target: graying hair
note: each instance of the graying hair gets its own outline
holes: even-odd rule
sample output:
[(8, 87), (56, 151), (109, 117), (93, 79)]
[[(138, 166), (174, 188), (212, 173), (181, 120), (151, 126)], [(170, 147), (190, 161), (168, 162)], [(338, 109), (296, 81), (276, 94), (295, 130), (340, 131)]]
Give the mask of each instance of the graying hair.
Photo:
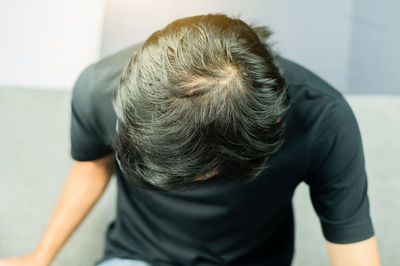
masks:
[(174, 21), (162, 29), (153, 33), (133, 56), (124, 69), (118, 86), (113, 94), (113, 104), (117, 117), (117, 132), (113, 141), (113, 145), (119, 165), (126, 178), (144, 188), (163, 191), (178, 190), (194, 185), (193, 179), (215, 169), (220, 170), (218, 175), (221, 180), (233, 180), (248, 182), (256, 176), (266, 167), (265, 162), (269, 156), (280, 148), (283, 142), (283, 132), (289, 101), (284, 80), (275, 63), (275, 55), (267, 43), (267, 39), (271, 33), (267, 27), (253, 27), (236, 18), (231, 18), (222, 14), (209, 14), (179, 19)]

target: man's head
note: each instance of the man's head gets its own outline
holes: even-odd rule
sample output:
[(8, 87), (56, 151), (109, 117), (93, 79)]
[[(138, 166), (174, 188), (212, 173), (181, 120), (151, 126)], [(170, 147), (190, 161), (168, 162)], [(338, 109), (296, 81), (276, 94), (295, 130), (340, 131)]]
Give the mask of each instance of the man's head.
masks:
[(223, 180), (249, 181), (261, 172), (269, 156), (280, 148), (283, 142), (284, 119), (289, 103), (284, 80), (274, 62), (274, 56), (268, 45), (263, 41), (271, 34), (266, 27), (251, 27), (239, 19), (233, 19), (221, 14), (210, 14), (179, 19), (152, 34), (132, 58), (123, 71), (120, 82), (113, 95), (113, 104), (117, 117), (117, 131), (113, 141), (113, 145), (119, 165), (126, 178), (144, 188), (163, 191), (178, 190), (189, 187), (216, 174)]

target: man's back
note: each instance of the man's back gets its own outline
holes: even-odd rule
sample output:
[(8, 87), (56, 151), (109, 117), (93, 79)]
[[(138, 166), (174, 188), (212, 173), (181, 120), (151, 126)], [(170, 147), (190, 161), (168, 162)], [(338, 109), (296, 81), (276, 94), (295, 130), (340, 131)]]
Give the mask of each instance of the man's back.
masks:
[[(200, 183), (196, 189), (177, 192), (158, 192), (142, 189), (128, 182), (117, 165), (116, 171), (118, 182), (117, 217), (108, 230), (104, 258), (121, 257), (142, 259), (156, 265), (270, 265), (288, 265), (292, 259), (293, 249), (293, 216), (291, 200), (296, 186), (303, 180), (310, 185), (312, 200), (321, 221), (326, 239), (336, 243), (348, 243), (363, 240), (373, 235), (366, 193), (366, 178), (361, 141), (357, 124), (351, 109), (340, 93), (310, 72), (286, 59), (278, 58), (277, 62), (287, 83), (291, 103), (287, 119), (284, 143), (280, 150), (271, 156), (266, 162), (267, 168), (250, 183), (242, 184), (233, 182), (219, 183), (220, 175)], [(111, 102), (112, 95), (124, 67), (141, 44), (129, 47), (90, 66), (83, 72), (74, 87), (72, 102), (71, 139), (71, 155), (76, 160), (92, 160), (112, 152), (111, 142), (115, 134), (116, 118)]]

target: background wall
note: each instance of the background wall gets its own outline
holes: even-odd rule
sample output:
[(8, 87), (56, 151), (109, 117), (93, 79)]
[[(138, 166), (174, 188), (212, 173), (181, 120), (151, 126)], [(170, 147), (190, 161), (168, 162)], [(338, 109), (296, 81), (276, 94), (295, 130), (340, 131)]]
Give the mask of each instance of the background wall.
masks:
[(354, 0), (355, 6), (352, 18), (351, 29), (351, 38), (350, 49), (348, 82), (347, 84), (348, 92), (355, 93), (400, 93), (400, 76), (398, 73), (399, 69), (400, 55), (399, 49), (400, 45), (400, 19), (399, 15), (400, 9), (400, 1), (396, 0), (386, 0), (382, 1), (370, 0)]
[(243, 20), (260, 25), (268, 25), (275, 33), (272, 39), (277, 50), (283, 55), (304, 65), (324, 78), (342, 92), (351, 93), (400, 93), (400, 76), (396, 72), (400, 56), (397, 47), (400, 47), (400, 18), (396, 15), (400, 8), (400, 1), (392, 0), (375, 1), (371, 0), (305, 0), (301, 1), (287, 0), (226, 0), (214, 1), (156, 0), (150, 1), (128, 0), (88, 0), (84, 1), (72, 0), (39, 0), (34, 2), (27, 0), (0, 0), (0, 11), (0, 86), (14, 86), (71, 89), (80, 71), (88, 64), (123, 48), (133, 43), (145, 40), (151, 33), (178, 18), (207, 13), (222, 12), (228, 15), (239, 15)]
[(27, 0), (0, 0), (0, 87), (20, 87), (58, 89), (71, 89), (76, 78), (84, 66), (90, 62), (98, 59), (100, 55), (101, 38), (104, 4), (105, 0), (37, 0), (33, 1)]
[(345, 0), (331, 1), (307, 1), (255, 0), (251, 1), (235, 0), (229, 0), (215, 1), (211, 0), (195, 1), (176, 0), (168, 1), (143, 1), (113, 0), (107, 1), (105, 10), (102, 49), (102, 57), (107, 55), (133, 43), (144, 40), (154, 31), (160, 29), (175, 19), (188, 16), (218, 12), (222, 12), (228, 15), (239, 15), (245, 22), (253, 22), (258, 25), (268, 25), (275, 33), (272, 40), (275, 44), (275, 48), (285, 56), (302, 63), (311, 69), (317, 72), (342, 91), (346, 89), (348, 57), (350, 42), (350, 32), (352, 20), (352, 1)]

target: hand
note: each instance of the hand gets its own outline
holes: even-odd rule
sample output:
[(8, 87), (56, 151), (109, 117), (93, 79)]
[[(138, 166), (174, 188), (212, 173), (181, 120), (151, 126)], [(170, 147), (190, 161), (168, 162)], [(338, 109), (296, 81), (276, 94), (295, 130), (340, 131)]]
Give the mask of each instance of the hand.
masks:
[(8, 258), (0, 258), (0, 266), (45, 266), (49, 265), (41, 261), (35, 256), (33, 254), (31, 255), (26, 256), (22, 257)]

